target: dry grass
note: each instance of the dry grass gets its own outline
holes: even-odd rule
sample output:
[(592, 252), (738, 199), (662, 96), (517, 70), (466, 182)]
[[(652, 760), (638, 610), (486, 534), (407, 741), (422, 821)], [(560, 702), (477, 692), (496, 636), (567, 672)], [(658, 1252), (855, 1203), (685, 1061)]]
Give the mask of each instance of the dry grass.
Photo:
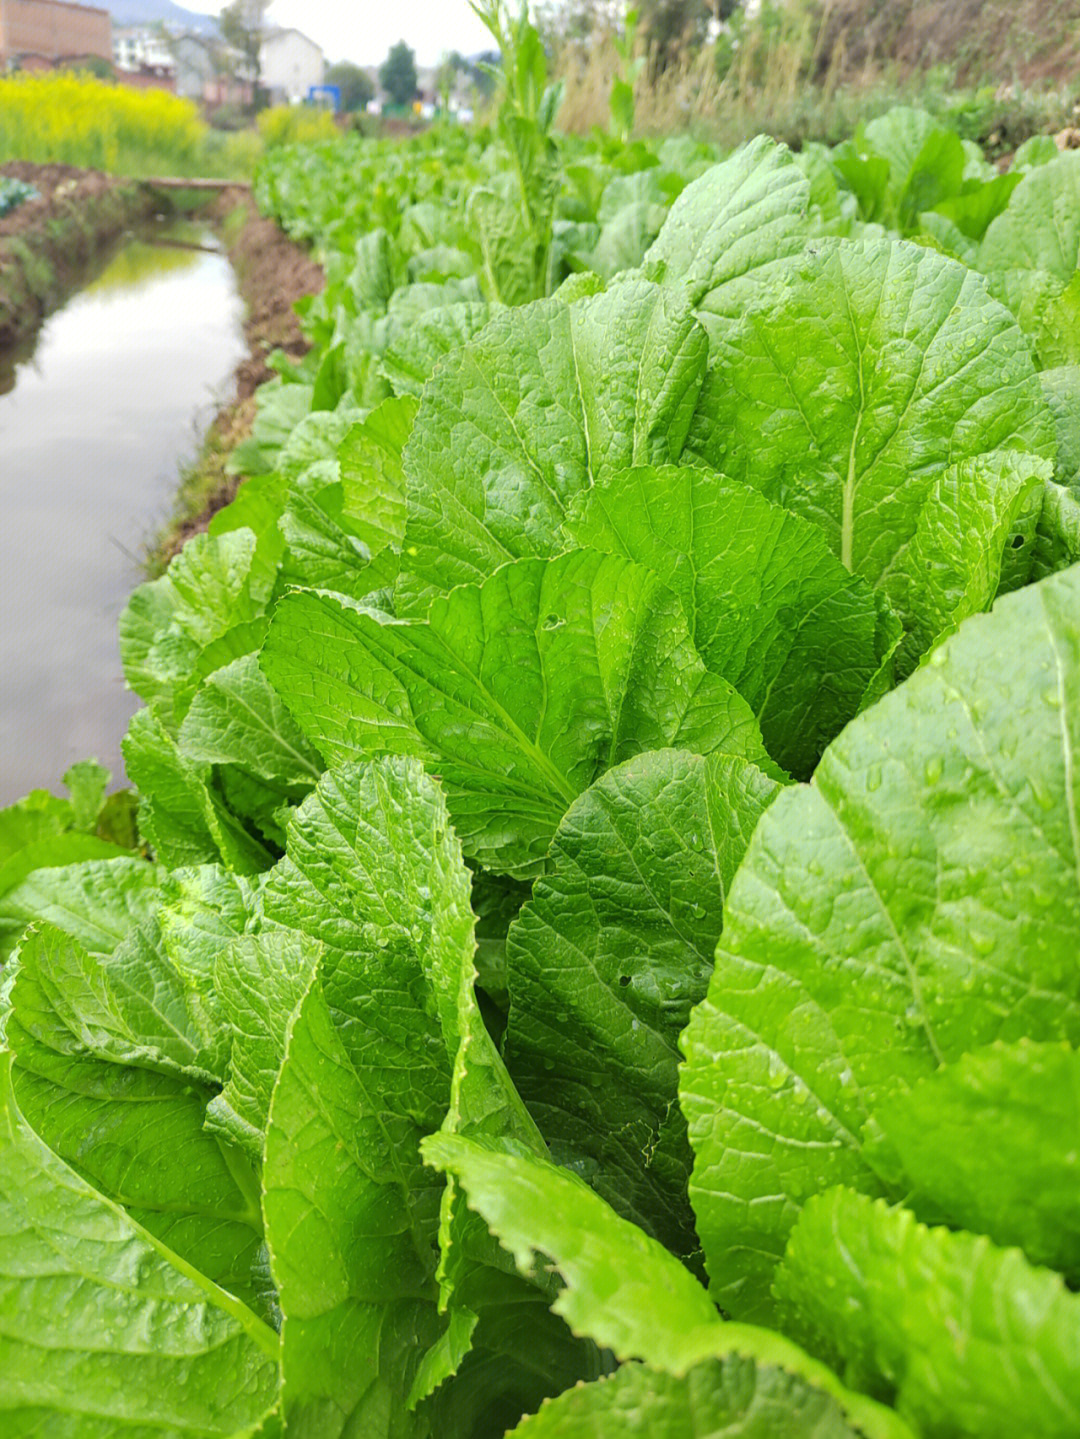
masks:
[[(950, 116), (961, 132), (980, 140), (1001, 131), (1012, 146), (1036, 130), (1058, 127), (1072, 118), (1069, 93), (1000, 85), (959, 93), (955, 87), (955, 71), (945, 66), (920, 70), (883, 57), (883, 45), (868, 46), (857, 27), (885, 8), (881, 0), (791, 0), (783, 6), (765, 4), (757, 20), (734, 24), (715, 45), (686, 50), (650, 83), (654, 65), (646, 65), (635, 89), (636, 132), (646, 135), (688, 132), (728, 148), (763, 130), (797, 147), (809, 139), (834, 143), (851, 134), (858, 124), (900, 102), (914, 102)], [(600, 33), (585, 44), (567, 44), (557, 62), (565, 87), (559, 127), (578, 134), (608, 123), (608, 96), (618, 63), (610, 37)], [(897, 19), (903, 25), (909, 5), (899, 4)]]

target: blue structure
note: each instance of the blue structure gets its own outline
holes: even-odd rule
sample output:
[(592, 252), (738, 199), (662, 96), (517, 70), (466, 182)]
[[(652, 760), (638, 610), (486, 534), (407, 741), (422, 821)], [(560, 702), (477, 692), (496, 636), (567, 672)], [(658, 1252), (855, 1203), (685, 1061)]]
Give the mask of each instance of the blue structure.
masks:
[(322, 104), (329, 100), (335, 113), (341, 110), (341, 90), (338, 85), (310, 85), (307, 97), (308, 102), (316, 104)]

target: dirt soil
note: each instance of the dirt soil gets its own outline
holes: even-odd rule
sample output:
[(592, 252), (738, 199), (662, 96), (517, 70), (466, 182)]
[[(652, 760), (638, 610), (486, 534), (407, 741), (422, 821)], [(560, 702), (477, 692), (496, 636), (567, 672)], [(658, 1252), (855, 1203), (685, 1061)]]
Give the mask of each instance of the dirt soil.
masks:
[(311, 347), (304, 338), (292, 305), (302, 296), (320, 292), (325, 282), (322, 270), (312, 258), (284, 235), (275, 223), (259, 215), (249, 190), (239, 188), (222, 192), (214, 206), (213, 215), (224, 228), (229, 256), (236, 272), (246, 308), (245, 333), (251, 354), (236, 371), (238, 399), (245, 400), (273, 373), (264, 362), (267, 354), (276, 348), (299, 360)]
[(257, 387), (274, 375), (266, 360), (275, 348), (297, 361), (310, 350), (292, 306), (300, 297), (322, 291), (325, 281), (321, 267), (303, 250), (287, 238), (274, 222), (259, 216), (249, 189), (239, 187), (221, 192), (212, 204), (210, 214), (221, 230), (246, 308), (244, 327), (249, 353), (236, 370), (236, 398), (220, 411), (208, 432), (201, 459), (181, 484), (173, 521), (159, 537), (149, 560), (150, 572), (159, 572), (190, 537), (205, 530), (214, 514), (232, 500), (242, 478), (226, 474), (224, 466), (233, 447), (249, 434), (255, 410), (253, 397)]

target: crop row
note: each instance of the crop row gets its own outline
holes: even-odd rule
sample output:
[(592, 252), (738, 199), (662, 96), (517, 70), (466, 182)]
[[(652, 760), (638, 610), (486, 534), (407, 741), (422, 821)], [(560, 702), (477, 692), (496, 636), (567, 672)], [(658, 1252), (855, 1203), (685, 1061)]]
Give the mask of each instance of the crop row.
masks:
[(68, 773), (70, 799), (36, 793), (0, 815), (5, 1095), (0, 1162), (0, 1406), (18, 1434), (405, 1436), (742, 1434), (877, 1439), (1074, 1435), (1080, 1428), (1080, 1114), (1080, 332), (1076, 324), (1080, 159), (1033, 141), (1006, 176), (920, 111), (896, 110), (838, 149), (795, 156), (762, 137), (720, 162), (701, 146), (555, 141), (551, 97), (522, 70), (491, 136), (435, 135), (400, 148), (351, 142), (274, 154), (258, 181), (260, 203), (323, 258), (329, 283), (303, 314), (315, 348), (262, 391), (236, 500), (127, 606), (119, 631), (127, 680), (144, 701), (123, 744), (138, 811), (89, 763)]

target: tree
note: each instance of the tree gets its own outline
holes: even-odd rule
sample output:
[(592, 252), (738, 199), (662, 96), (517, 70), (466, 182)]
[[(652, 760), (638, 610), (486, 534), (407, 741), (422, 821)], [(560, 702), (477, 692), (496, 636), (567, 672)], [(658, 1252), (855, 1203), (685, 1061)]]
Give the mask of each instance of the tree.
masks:
[(392, 102), (397, 105), (402, 106), (409, 104), (415, 98), (418, 82), (414, 51), (402, 40), (392, 47), (379, 72), (380, 83)]
[(326, 84), (339, 87), (341, 97), (341, 109), (346, 112), (355, 112), (364, 110), (375, 94), (375, 87), (367, 72), (351, 62), (341, 61), (329, 67), (326, 72)]
[(219, 20), (220, 29), (225, 41), (242, 55), (247, 78), (253, 83), (253, 109), (256, 105), (261, 75), (261, 50), (265, 29), (265, 15), (272, 0), (233, 0), (221, 12)]

